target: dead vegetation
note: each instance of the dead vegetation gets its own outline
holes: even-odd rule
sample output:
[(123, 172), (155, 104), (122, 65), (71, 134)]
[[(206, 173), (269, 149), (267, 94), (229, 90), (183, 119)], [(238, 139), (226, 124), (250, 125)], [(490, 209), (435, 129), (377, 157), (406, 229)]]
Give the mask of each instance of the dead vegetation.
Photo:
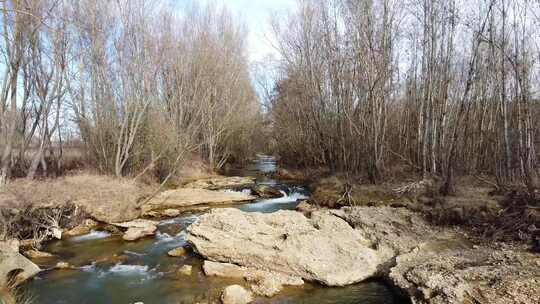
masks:
[(310, 202), (320, 206), (332, 208), (337, 208), (345, 206), (356, 206), (377, 205), (390, 204), (398, 197), (391, 192), (391, 187), (388, 185), (379, 185), (359, 184), (352, 180), (333, 176), (324, 178), (312, 185), (314, 189)]
[(0, 238), (4, 240), (12, 239), (29, 240), (25, 245), (38, 249), (43, 241), (61, 237), (62, 228), (72, 227), (84, 219), (85, 215), (81, 210), (71, 203), (51, 207), (42, 207), (31, 205), (27, 205), (22, 208), (0, 208)]
[(481, 241), (497, 241), (538, 242), (540, 238), (540, 194), (536, 192), (532, 194), (522, 188), (507, 189), (503, 192), (497, 191), (483, 180), (471, 177), (461, 178), (457, 183), (455, 196), (441, 196), (438, 190), (441, 184), (436, 178), (398, 184), (366, 185), (357, 183), (354, 179), (332, 176), (321, 180), (312, 186), (314, 190), (309, 202), (322, 207), (337, 208), (345, 206), (382, 206), (405, 207), (423, 214), (432, 224), (447, 226), (459, 226), (471, 232), (471, 236), (476, 237)]

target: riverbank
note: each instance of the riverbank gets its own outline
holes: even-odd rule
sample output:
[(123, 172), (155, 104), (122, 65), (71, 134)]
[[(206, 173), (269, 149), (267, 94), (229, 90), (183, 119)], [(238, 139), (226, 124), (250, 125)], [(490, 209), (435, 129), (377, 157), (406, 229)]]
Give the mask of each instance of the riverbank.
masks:
[[(177, 188), (165, 190), (157, 185), (146, 184), (130, 179), (119, 179), (101, 175), (77, 174), (54, 179), (35, 181), (17, 180), (4, 187), (0, 195), (0, 246), (0, 286), (7, 288), (14, 288), (44, 270), (37, 266), (47, 265), (45, 269), (69, 269), (75, 266), (60, 260), (53, 254), (41, 251), (52, 240), (83, 238), (94, 239), (93, 234), (109, 236), (118, 235), (125, 241), (134, 241), (154, 235), (158, 232), (157, 226), (159, 222), (142, 218), (155, 217), (161, 218), (176, 217), (185, 212), (203, 210), (214, 206), (248, 202), (254, 200), (260, 195), (272, 195), (255, 187), (254, 178), (248, 177), (228, 177), (215, 175), (200, 177), (193, 183), (194, 178), (186, 178), (186, 182)], [(254, 196), (249, 193), (226, 190), (240, 187), (253, 188)], [(57, 260), (57, 264), (50, 265), (50, 260)], [(210, 184), (213, 190), (208, 190)]]

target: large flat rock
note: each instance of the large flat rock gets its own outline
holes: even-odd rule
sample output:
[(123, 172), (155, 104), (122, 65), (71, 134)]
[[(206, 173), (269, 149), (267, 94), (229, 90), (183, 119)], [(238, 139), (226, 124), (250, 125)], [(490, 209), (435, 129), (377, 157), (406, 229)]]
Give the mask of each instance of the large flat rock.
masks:
[(251, 201), (256, 199), (256, 197), (240, 192), (228, 191), (215, 191), (203, 189), (189, 188), (182, 188), (178, 189), (166, 191), (159, 194), (144, 205), (141, 208), (144, 214), (154, 210), (171, 209), (185, 209), (189, 210), (192, 207), (215, 205), (223, 205)]
[(184, 185), (185, 188), (192, 188), (214, 190), (236, 188), (246, 186), (252, 186), (255, 182), (255, 177), (243, 177), (233, 176), (229, 177), (225, 176), (215, 176), (213, 177), (205, 178), (190, 182)]
[(216, 209), (200, 217), (198, 221), (188, 227), (188, 241), (198, 253), (210, 260), (228, 263), (287, 274), (331, 286), (342, 286), (359, 282), (377, 275), (382, 261), (378, 251), (371, 248), (372, 243), (365, 238), (342, 219), (327, 212), (315, 212), (310, 219), (296, 211), (280, 211), (272, 214), (248, 213), (235, 209)]

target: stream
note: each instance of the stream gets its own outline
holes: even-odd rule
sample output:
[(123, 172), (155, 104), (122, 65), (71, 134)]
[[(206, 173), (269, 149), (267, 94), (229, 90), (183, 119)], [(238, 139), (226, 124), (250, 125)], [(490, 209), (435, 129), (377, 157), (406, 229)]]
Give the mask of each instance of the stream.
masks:
[[(196, 220), (201, 213), (194, 213), (160, 221), (157, 236), (134, 242), (124, 242), (120, 236), (112, 235), (104, 231), (94, 231), (89, 234), (49, 243), (43, 250), (52, 253), (77, 268), (71, 269), (45, 271), (25, 285), (25, 290), (38, 304), (96, 304), (115, 303), (127, 304), (141, 302), (146, 304), (217, 303), (222, 289), (230, 284), (243, 284), (237, 279), (228, 279), (205, 276), (202, 270), (202, 259), (192, 253), (183, 257), (168, 257), (167, 251), (185, 245), (185, 239), (181, 232)], [(389, 287), (379, 281), (369, 281), (342, 288), (330, 288), (310, 283), (300, 287), (287, 287), (279, 294), (271, 299), (259, 298), (253, 303), (288, 303), (391, 304), (408, 303), (395, 295)], [(294, 209), (300, 200), (305, 199), (309, 196), (309, 191), (300, 185), (289, 184), (270, 179), (262, 174), (276, 170), (276, 161), (270, 157), (260, 157), (241, 174), (257, 176), (257, 183), (271, 185), (281, 190), (285, 196), (274, 199), (260, 199), (248, 204), (234, 206), (246, 212), (272, 212), (285, 209)], [(180, 274), (176, 271), (185, 264), (193, 265), (193, 273), (189, 276)], [(45, 268), (52, 265), (40, 264)]]

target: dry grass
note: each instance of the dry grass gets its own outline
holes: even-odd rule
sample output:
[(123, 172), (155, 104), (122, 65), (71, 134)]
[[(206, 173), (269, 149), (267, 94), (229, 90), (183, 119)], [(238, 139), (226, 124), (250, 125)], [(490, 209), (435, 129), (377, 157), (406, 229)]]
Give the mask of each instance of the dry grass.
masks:
[(120, 179), (104, 175), (78, 174), (80, 175), (67, 176), (55, 179), (37, 180), (32, 181), (24, 179), (16, 180), (10, 183), (2, 194), (0, 194), (0, 206), (13, 207), (22, 207), (27, 205), (31, 205), (35, 207), (53, 207), (70, 203), (75, 203), (84, 205), (95, 204), (105, 201), (111, 202), (126, 201), (134, 202), (149, 191), (151, 187), (139, 184), (130, 179)]
[(126, 220), (138, 217), (140, 213), (138, 204), (147, 197), (154, 193), (155, 187), (136, 182), (131, 179), (120, 179), (102, 175), (80, 174), (79, 175), (67, 176), (55, 179), (51, 179), (31, 181), (22, 179), (11, 182), (0, 195), (0, 208), (22, 210), (51, 209), (72, 204), (76, 206), (78, 215), (81, 209), (95, 219), (105, 222)]
[(322, 179), (313, 185), (314, 191), (310, 200), (314, 204), (331, 208), (338, 208), (344, 206), (384, 205), (392, 203), (396, 198), (389, 185), (382, 185), (358, 184), (353, 180), (343, 178), (343, 177), (332, 176)]
[[(182, 161), (178, 168), (176, 169), (175, 173), (168, 181), (164, 186), (165, 189), (173, 189), (177, 188), (182, 185), (193, 181), (213, 177), (218, 175), (211, 167), (201, 159), (201, 157), (195, 154), (190, 154), (186, 160)], [(153, 177), (148, 177), (145, 179), (146, 181), (155, 179), (154, 175)]]

